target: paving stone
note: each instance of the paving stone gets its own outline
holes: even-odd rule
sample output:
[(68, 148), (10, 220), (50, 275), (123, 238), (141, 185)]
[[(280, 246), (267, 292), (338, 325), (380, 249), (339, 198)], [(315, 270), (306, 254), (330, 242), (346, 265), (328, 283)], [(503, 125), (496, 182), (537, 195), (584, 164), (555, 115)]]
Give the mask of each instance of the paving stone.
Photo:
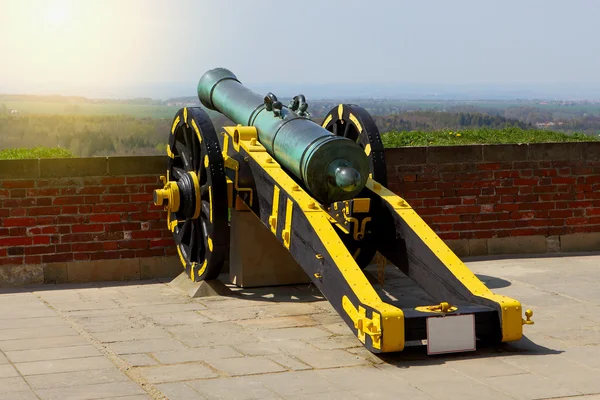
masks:
[(486, 385), (501, 391), (518, 400), (540, 399), (562, 397), (571, 396), (581, 394), (577, 390), (571, 389), (534, 374), (519, 374), (521, 375), (504, 376), (480, 379), (480, 382)]
[[(209, 399), (190, 387), (187, 383), (181, 382), (177, 382), (175, 383), (168, 383), (155, 385), (156, 388), (166, 396), (168, 400), (181, 400), (204, 399)], [(201, 383), (210, 382), (213, 380), (202, 380)], [(220, 378), (215, 381), (221, 380)]]
[(0, 330), (0, 341), (5, 341), (21, 339), (40, 338), (44, 338), (64, 336), (75, 336), (79, 334), (75, 330), (68, 326), (49, 326), (42, 329), (38, 328), (28, 328), (6, 329)]
[(296, 328), (289, 328), (265, 330), (257, 332), (256, 335), (270, 341), (274, 341), (298, 339), (307, 340), (331, 336), (330, 333), (317, 327), (300, 327)]
[(391, 376), (387, 374), (379, 369), (372, 366), (361, 366), (357, 367), (340, 368), (321, 370), (315, 370), (316, 374), (330, 382), (335, 388), (335, 390), (345, 391), (364, 390), (365, 386), (365, 382), (369, 382), (369, 387), (373, 389), (377, 388), (389, 390), (393, 392), (396, 388), (407, 385), (408, 382), (396, 376)]
[(114, 397), (104, 398), (101, 400), (153, 400), (153, 398), (148, 395), (134, 395), (130, 396), (124, 396)]
[(285, 354), (296, 353), (306, 351), (312, 351), (316, 349), (312, 346), (299, 340), (286, 340), (288, 341), (270, 342), (253, 342), (237, 344), (233, 345), (233, 347), (242, 353), (249, 356), (251, 356)]
[(338, 335), (329, 337), (321, 338), (314, 339), (310, 341), (311, 345), (312, 345), (320, 349), (328, 350), (339, 349), (345, 349), (359, 347), (364, 347), (362, 343), (358, 339), (355, 335)]
[(146, 354), (141, 353), (139, 354), (133, 354), (121, 355), (120, 358), (133, 367), (146, 366), (157, 365), (158, 363), (156, 360)]
[(94, 347), (90, 345), (86, 345), (82, 346), (62, 347), (44, 349), (25, 350), (13, 351), (7, 351), (6, 354), (9, 359), (14, 363), (30, 362), (34, 361), (53, 360), (76, 358), (95, 356), (101, 356), (101, 353)]
[(374, 365), (383, 364), (384, 362), (382, 359), (365, 348), (361, 346), (362, 347), (358, 347), (346, 349), (346, 351), (350, 353), (361, 357), (368, 361), (370, 364)]
[(297, 316), (290, 316), (270, 318), (254, 319), (248, 319), (235, 321), (235, 323), (247, 329), (274, 329), (295, 327), (312, 326), (318, 324), (309, 316), (299, 315)]
[(444, 382), (459, 379), (465, 376), (450, 368), (448, 365), (441, 363), (435, 359), (429, 359), (424, 361), (404, 362), (403, 361), (396, 363), (392, 361), (378, 365), (377, 368), (414, 385), (430, 382), (433, 375), (436, 381)]
[(25, 380), (19, 376), (0, 378), (0, 393), (5, 393), (21, 392), (28, 391), (29, 387)]
[[(360, 392), (356, 395), (351, 392), (345, 391), (340, 391), (324, 393), (310, 394), (310, 400), (356, 400), (368, 397), (371, 392), (369, 389), (369, 393), (366, 395)], [(286, 396), (285, 399), (288, 400), (306, 400), (306, 395), (293, 395), (291, 396)], [(375, 398), (379, 399), (382, 397), (378, 396)], [(394, 400), (398, 399), (397, 395)]]
[(45, 338), (0, 341), (0, 349), (6, 352), (9, 351), (35, 349), (40, 349), (60, 347), (86, 345), (90, 343), (83, 338), (84, 337), (68, 335), (70, 336), (49, 337)]
[(4, 364), (8, 364), (9, 362), (5, 355), (1, 352), (0, 353), (0, 365)]
[(112, 363), (102, 356), (95, 357), (77, 358), (62, 360), (40, 361), (20, 363), (14, 364), (21, 374), (25, 376), (30, 375), (45, 374), (65, 372), (85, 370), (104, 369), (114, 367)]
[(315, 368), (332, 368), (362, 365), (367, 365), (371, 363), (359, 356), (351, 354), (342, 350), (313, 350), (311, 351), (306, 351), (294, 353), (295, 356), (305, 363)]
[(78, 324), (88, 332), (95, 334), (95, 333), (114, 332), (119, 332), (123, 330), (140, 329), (150, 327), (154, 327), (152, 323), (150, 323), (143, 317), (142, 317), (127, 313), (126, 315), (118, 315), (99, 317), (82, 317), (76, 318)]
[(4, 323), (0, 323), (0, 330), (7, 329), (30, 328), (38, 328), (52, 326), (69, 326), (64, 320), (59, 317), (55, 316), (50, 317), (29, 318), (11, 319), (10, 322), (6, 321)]
[(352, 331), (350, 329), (345, 323), (339, 322), (337, 323), (333, 323), (321, 325), (321, 327), (336, 335), (345, 335)]
[(134, 395), (145, 395), (146, 393), (140, 386), (133, 382), (114, 382), (110, 383), (81, 386), (75, 386), (63, 388), (43, 389), (36, 391), (42, 400), (80, 400), (103, 399), (119, 396)]
[(189, 382), (188, 384), (205, 397), (212, 400), (242, 400), (281, 399), (281, 397), (269, 389), (260, 382), (252, 377), (236, 377), (234, 378), (223, 378), (219, 379)]
[(83, 299), (76, 290), (41, 290), (33, 292), (47, 302), (53, 305), (61, 303), (75, 303), (83, 301)]
[(238, 325), (230, 322), (212, 322), (210, 323), (203, 323), (201, 329), (197, 326), (192, 326), (188, 325), (167, 327), (166, 330), (168, 331), (176, 337), (183, 335), (187, 335), (191, 334), (203, 336), (218, 335), (238, 333), (245, 333), (248, 332)]
[(574, 362), (569, 361), (558, 355), (547, 355), (543, 356), (522, 356), (506, 357), (506, 362), (520, 367), (530, 372), (541, 376), (550, 380), (555, 383), (567, 388), (570, 388), (584, 394), (593, 394), (600, 393), (600, 380), (597, 379), (598, 371)]
[(110, 309), (88, 310), (72, 311), (68, 313), (68, 318), (91, 318), (93, 319), (101, 317), (120, 316), (134, 316), (139, 314), (134, 311), (126, 308), (114, 308)]
[(121, 342), (133, 340), (155, 339), (166, 338), (170, 337), (169, 333), (160, 327), (149, 326), (149, 327), (134, 329), (124, 329), (117, 331), (97, 332), (92, 335), (101, 342), (106, 343)]
[(113, 367), (106, 369), (102, 369), (75, 371), (27, 376), (26, 379), (34, 390), (53, 388), (62, 388), (76, 386), (82, 386), (116, 382), (126, 382), (130, 380), (125, 374)]
[(482, 378), (527, 373), (529, 372), (519, 367), (516, 365), (510, 364), (501, 359), (483, 356), (478, 358), (466, 359), (452, 360), (447, 363), (447, 366), (459, 372), (474, 378)]
[(0, 324), (7, 324), (6, 320), (29, 318), (54, 317), (56, 316), (56, 312), (47, 307), (42, 305), (34, 308), (23, 308), (15, 309), (14, 304), (12, 307), (4, 310), (0, 310)]
[(117, 342), (109, 344), (110, 348), (118, 354), (148, 353), (166, 350), (172, 350), (185, 349), (186, 347), (180, 342), (176, 340), (168, 338), (161, 338), (157, 339), (135, 340)]
[(10, 392), (6, 393), (0, 392), (0, 400), (39, 400), (39, 398), (34, 392), (29, 389), (25, 391), (14, 392)]
[(223, 321), (268, 319), (272, 318), (288, 316), (305, 315), (314, 313), (315, 309), (309, 304), (301, 303), (295, 304), (274, 304), (270, 305), (262, 304), (258, 306), (245, 306), (229, 309), (227, 313), (223, 313), (220, 309), (214, 310), (210, 308), (201, 312), (204, 315), (216, 321)]
[(510, 400), (512, 397), (500, 391), (502, 389), (495, 390), (476, 381), (466, 377), (461, 378), (448, 381), (440, 382), (433, 379), (429, 382), (423, 382), (416, 385), (418, 389), (432, 396), (437, 399), (445, 399), (452, 400), (456, 399), (465, 400), (479, 400), (483, 399), (498, 400)]
[(204, 347), (224, 345), (236, 345), (244, 343), (254, 342), (259, 341), (257, 337), (251, 334), (242, 332), (236, 333), (223, 333), (221, 334), (217, 333), (213, 334), (204, 332), (201, 328), (197, 330), (199, 331), (192, 333), (179, 334), (173, 335), (186, 345), (192, 347)]
[(286, 369), (270, 360), (263, 357), (247, 357), (243, 358), (233, 358), (213, 360), (208, 361), (208, 364), (215, 369), (221, 371), (230, 376), (238, 376), (269, 373), (285, 371)]
[(302, 362), (298, 359), (292, 356), (287, 355), (283, 354), (275, 354), (268, 357), (271, 360), (289, 370), (299, 371), (302, 370), (308, 370), (313, 368)]
[(8, 364), (2, 364), (4, 365), (0, 365), (0, 378), (4, 378), (17, 377), (19, 376), (19, 374), (12, 365)]
[(321, 393), (339, 391), (332, 384), (325, 379), (321, 377), (314, 371), (295, 371), (286, 373), (258, 375), (254, 376), (255, 379), (276, 393), (284, 397), (296, 395), (312, 395), (316, 393)]
[(563, 352), (560, 356), (568, 360), (579, 363), (591, 368), (600, 368), (600, 347), (596, 346), (587, 346), (583, 347), (570, 348)]
[(164, 326), (189, 325), (204, 324), (202, 323), (213, 322), (211, 319), (201, 315), (194, 311), (182, 311), (178, 312), (162, 313), (154, 315), (150, 315), (150, 318), (157, 324)]
[(111, 300), (105, 300), (101, 301), (85, 301), (69, 303), (58, 303), (54, 305), (57, 309), (64, 312), (83, 311), (97, 310), (106, 309), (116, 309), (121, 307), (118, 304)]
[(155, 304), (151, 305), (141, 306), (134, 307), (135, 310), (141, 313), (146, 314), (151, 314), (170, 313), (184, 311), (203, 310), (207, 307), (199, 303), (180, 303), (178, 304)]
[(118, 287), (105, 287), (101, 288), (85, 288), (87, 289), (76, 290), (77, 294), (84, 300), (91, 301), (99, 301), (112, 300), (121, 296), (122, 294)]
[(214, 378), (219, 376), (206, 366), (199, 363), (185, 363), (187, 364), (182, 364), (163, 366), (140, 367), (138, 370), (150, 383), (160, 383), (184, 381), (198, 379)]
[(229, 346), (216, 346), (214, 347), (204, 347), (180, 350), (157, 352), (153, 353), (153, 355), (161, 364), (171, 364), (187, 362), (216, 360), (242, 356), (244, 355)]

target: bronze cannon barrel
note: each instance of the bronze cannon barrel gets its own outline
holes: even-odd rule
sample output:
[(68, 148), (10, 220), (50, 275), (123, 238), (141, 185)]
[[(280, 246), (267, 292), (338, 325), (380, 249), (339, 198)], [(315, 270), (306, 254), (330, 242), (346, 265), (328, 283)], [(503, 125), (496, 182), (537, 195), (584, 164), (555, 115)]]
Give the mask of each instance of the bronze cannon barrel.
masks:
[(201, 78), (198, 84), (198, 97), (205, 107), (221, 113), (237, 124), (253, 126), (257, 129), (259, 141), (276, 161), (304, 183), (305, 189), (321, 202), (327, 204), (356, 197), (365, 186), (369, 173), (368, 157), (360, 146), (347, 138), (336, 136), (305, 116), (306, 104), (302, 95), (295, 97), (295, 106), (287, 107), (283, 106), (272, 93), (262, 96), (245, 87), (230, 70), (218, 68), (206, 72)]

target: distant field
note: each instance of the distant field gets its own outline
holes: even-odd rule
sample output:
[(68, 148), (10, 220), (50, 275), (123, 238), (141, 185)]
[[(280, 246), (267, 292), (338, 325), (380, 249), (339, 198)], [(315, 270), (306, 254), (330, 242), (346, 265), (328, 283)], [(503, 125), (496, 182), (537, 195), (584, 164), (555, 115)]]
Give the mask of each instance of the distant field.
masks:
[(489, 129), (483, 128), (479, 129), (457, 130), (441, 130), (429, 132), (414, 131), (408, 132), (388, 132), (382, 135), (382, 140), (386, 148), (413, 146), (448, 146), (452, 145), (456, 146), (478, 144), (503, 144), (569, 142), (600, 141), (600, 137), (576, 133), (570, 135), (558, 132), (535, 130), (527, 130), (511, 127), (502, 129)]
[(61, 148), (55, 148), (37, 147), (35, 148), (22, 148), (4, 149), (0, 149), (0, 160), (7, 159), (27, 159), (50, 158), (71, 158), (75, 156), (68, 150)]
[(127, 115), (139, 118), (173, 118), (175, 114), (181, 107), (175, 106), (136, 105), (130, 104), (78, 104), (74, 105), (70, 104), (55, 102), (13, 101), (1, 102), (6, 105), (8, 109), (16, 109), (22, 114), (66, 115)]

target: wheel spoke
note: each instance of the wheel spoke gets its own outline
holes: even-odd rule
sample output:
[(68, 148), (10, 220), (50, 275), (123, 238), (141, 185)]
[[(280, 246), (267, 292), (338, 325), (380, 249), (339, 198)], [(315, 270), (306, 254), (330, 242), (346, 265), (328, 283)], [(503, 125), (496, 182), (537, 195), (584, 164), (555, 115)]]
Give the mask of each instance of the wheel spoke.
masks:
[(177, 167), (173, 167), (173, 176), (178, 180), (182, 178), (185, 174), (185, 170), (182, 169)]
[(178, 153), (183, 161), (185, 169), (188, 171), (192, 170), (191, 159), (190, 161), (191, 156), (189, 148), (186, 145), (179, 141), (176, 141), (175, 145), (178, 152)]
[(199, 261), (203, 261), (205, 257), (205, 232), (202, 223), (200, 219), (196, 219), (194, 222), (195, 231), (194, 235), (195, 237), (196, 256)]
[(348, 138), (348, 135), (350, 131), (351, 125), (350, 123), (346, 122), (344, 129), (343, 136), (344, 137)]
[(179, 230), (177, 234), (177, 238), (179, 243), (182, 244), (188, 244), (189, 242), (190, 233), (191, 229), (192, 221), (188, 219)]
[(210, 184), (206, 183), (202, 185), (201, 184), (200, 191), (201, 199), (208, 201), (209, 199), (209, 185)]
[(197, 235), (197, 226), (195, 222), (196, 221), (192, 221), (191, 227), (190, 238), (190, 242), (189, 249), (190, 247), (189, 256), (191, 261), (197, 261), (198, 257), (198, 250), (197, 246), (198, 242)]
[(337, 136), (338, 134), (338, 127), (339, 125), (337, 121), (333, 123), (333, 129), (332, 133)]

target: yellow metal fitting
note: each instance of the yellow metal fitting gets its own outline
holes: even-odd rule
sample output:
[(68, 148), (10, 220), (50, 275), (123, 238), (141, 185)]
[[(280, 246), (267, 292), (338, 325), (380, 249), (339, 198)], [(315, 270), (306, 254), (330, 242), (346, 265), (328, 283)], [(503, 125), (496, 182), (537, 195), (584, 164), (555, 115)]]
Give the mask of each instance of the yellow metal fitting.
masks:
[(458, 308), (449, 304), (449, 303), (445, 302), (442, 302), (438, 305), (432, 306), (420, 306), (415, 308), (415, 310), (423, 312), (437, 312), (446, 313), (456, 311)]
[(533, 325), (535, 321), (531, 321), (531, 317), (533, 316), (533, 311), (529, 309), (525, 311), (526, 320), (523, 320), (523, 325)]
[(356, 213), (365, 213), (369, 212), (370, 206), (370, 198), (355, 198), (353, 202), (353, 212)]
[(165, 210), (172, 212), (178, 212), (180, 205), (180, 199), (179, 188), (176, 182), (172, 181), (166, 184), (163, 189), (158, 189), (154, 191), (154, 204), (157, 206), (162, 206), (166, 200), (167, 204)]
[(316, 205), (315, 202), (311, 201), (309, 202), (308, 202), (307, 206), (309, 207), (307, 208), (314, 209), (318, 207)]
[(251, 138), (250, 140), (250, 144), (253, 146), (256, 146), (257, 145), (257, 141), (256, 138)]

